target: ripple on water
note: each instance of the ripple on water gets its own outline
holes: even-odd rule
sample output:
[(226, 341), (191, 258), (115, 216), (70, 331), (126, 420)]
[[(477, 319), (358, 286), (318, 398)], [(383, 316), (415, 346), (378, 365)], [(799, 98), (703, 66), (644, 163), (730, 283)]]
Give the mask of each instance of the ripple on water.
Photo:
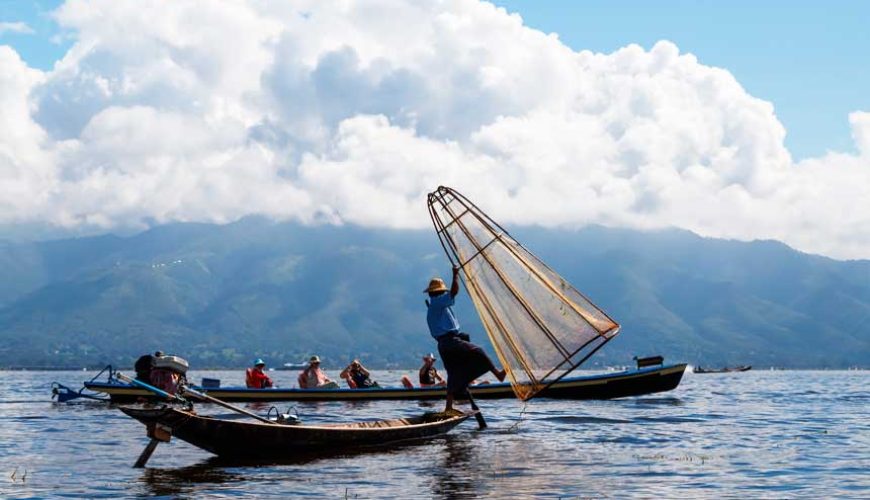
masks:
[(630, 423), (630, 420), (611, 418), (587, 416), (572, 416), (563, 416), (541, 417), (540, 420), (547, 421), (570, 424), (601, 423), (605, 424), (624, 423)]

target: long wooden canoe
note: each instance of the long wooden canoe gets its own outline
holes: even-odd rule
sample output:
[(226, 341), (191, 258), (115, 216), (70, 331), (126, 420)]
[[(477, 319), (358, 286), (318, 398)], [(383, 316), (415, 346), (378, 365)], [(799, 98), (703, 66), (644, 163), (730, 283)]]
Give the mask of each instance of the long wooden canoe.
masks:
[(305, 425), (301, 424), (272, 424), (250, 421), (230, 420), (198, 415), (194, 412), (170, 406), (157, 407), (120, 407), (121, 411), (151, 428), (156, 425), (161, 426), (163, 431), (195, 446), (219, 456), (237, 458), (292, 458), (301, 454), (369, 447), (405, 441), (426, 439), (444, 434), (475, 413), (447, 414), (442, 413), (428, 413), (421, 416), (395, 419), (338, 424)]
[(722, 373), (743, 372), (751, 370), (751, 365), (743, 365), (745, 366), (730, 367), (726, 367), (719, 369), (706, 369), (700, 366), (693, 367), (693, 373), (705, 374), (712, 373)]
[[(545, 389), (538, 397), (569, 399), (609, 399), (642, 395), (672, 390), (679, 385), (687, 364), (675, 364), (594, 375), (567, 377)], [(270, 389), (251, 389), (239, 387), (205, 388), (195, 386), (195, 389), (225, 401), (322, 401), (345, 400), (426, 400), (443, 399), (447, 396), (444, 387), (419, 388), (321, 389), (274, 388)], [(87, 389), (109, 395), (114, 402), (134, 401), (140, 398), (153, 398), (152, 393), (125, 383), (114, 382), (100, 382), (92, 380), (84, 384)], [(471, 387), (471, 392), (476, 399), (502, 399), (515, 397), (509, 383), (494, 383)]]

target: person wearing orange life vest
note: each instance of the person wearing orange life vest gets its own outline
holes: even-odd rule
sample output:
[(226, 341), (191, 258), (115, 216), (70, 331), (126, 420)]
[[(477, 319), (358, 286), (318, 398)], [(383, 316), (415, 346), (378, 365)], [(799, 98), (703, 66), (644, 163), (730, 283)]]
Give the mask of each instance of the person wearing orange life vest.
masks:
[(251, 388), (260, 389), (273, 387), (273, 382), (269, 376), (265, 374), (264, 370), (265, 366), (265, 362), (261, 358), (257, 358), (254, 362), (254, 367), (246, 369), (246, 387)]

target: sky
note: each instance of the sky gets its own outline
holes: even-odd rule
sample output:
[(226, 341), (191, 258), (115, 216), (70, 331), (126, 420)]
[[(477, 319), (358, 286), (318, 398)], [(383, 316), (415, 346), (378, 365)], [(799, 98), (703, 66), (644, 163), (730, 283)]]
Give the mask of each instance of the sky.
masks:
[(502, 223), (574, 228), (592, 224), (643, 229), (678, 227), (709, 237), (780, 240), (799, 250), (842, 259), (870, 258), (870, 66), (863, 62), (870, 51), (870, 3), (761, 2), (585, 2), (454, 1), (286, 2), (177, 0), (0, 2), (0, 239), (137, 230), (172, 221), (228, 222), (253, 213), (305, 222), (403, 228), (426, 228), (425, 193), (442, 183), (463, 191)]
[(494, 3), (521, 15), (528, 26), (557, 34), (562, 41), (574, 49), (609, 53), (634, 42), (648, 49), (660, 40), (671, 40), (683, 51), (696, 55), (702, 64), (728, 69), (750, 94), (773, 103), (777, 117), (787, 128), (785, 144), (796, 159), (822, 155), (829, 150), (854, 151), (847, 114), (857, 109), (870, 110), (870, 64), (862, 63), (870, 51), (870, 3), (858, 0), (826, 2), (799, 0), (783, 2), (689, 0), (645, 1), (560, 0), (556, 1), (498, 1)]

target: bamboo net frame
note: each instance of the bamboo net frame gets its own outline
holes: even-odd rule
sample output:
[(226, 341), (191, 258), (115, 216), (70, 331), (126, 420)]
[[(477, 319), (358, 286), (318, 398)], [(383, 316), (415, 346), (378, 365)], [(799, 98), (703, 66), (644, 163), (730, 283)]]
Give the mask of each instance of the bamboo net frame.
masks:
[(519, 399), (528, 400), (581, 364), (617, 334), (619, 325), (581, 293), (519, 243), (505, 230), (463, 195), (450, 188), (442, 186), (428, 195), (429, 213), (440, 241), (450, 262), (461, 268), (463, 280), (500, 361), (507, 371), (513, 390)]

